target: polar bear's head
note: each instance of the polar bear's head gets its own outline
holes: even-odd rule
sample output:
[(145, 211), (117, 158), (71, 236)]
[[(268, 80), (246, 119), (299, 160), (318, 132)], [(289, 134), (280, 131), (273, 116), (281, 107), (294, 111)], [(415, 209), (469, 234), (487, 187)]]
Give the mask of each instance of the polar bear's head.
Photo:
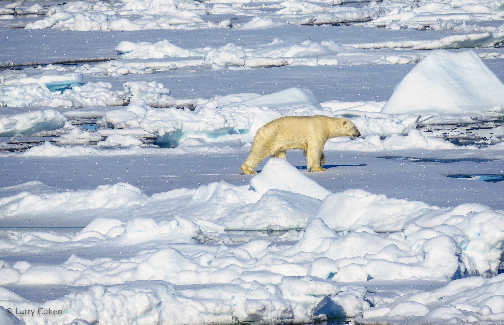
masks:
[(361, 136), (361, 134), (355, 124), (348, 119), (344, 118), (338, 118), (334, 126), (335, 136), (339, 136), (341, 137), (348, 136), (352, 138), (355, 138)]

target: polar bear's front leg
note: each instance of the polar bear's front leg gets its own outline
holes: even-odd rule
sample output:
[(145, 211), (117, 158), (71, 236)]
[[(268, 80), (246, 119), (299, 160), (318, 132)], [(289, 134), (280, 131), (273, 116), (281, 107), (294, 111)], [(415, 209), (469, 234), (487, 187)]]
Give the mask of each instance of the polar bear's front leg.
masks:
[(268, 146), (264, 146), (259, 142), (254, 142), (252, 146), (251, 151), (248, 157), (241, 167), (241, 171), (245, 174), (258, 174), (254, 170), (261, 162), (269, 156), (269, 150)]
[(311, 147), (309, 146), (307, 152), (306, 150), (307, 164), (307, 170), (313, 172), (325, 171), (327, 170), (322, 167), (325, 162), (325, 157), (322, 152), (322, 148), (317, 148)]
[(266, 156), (260, 155), (258, 156), (253, 150), (249, 155), (245, 162), (241, 165), (241, 171), (245, 174), (258, 174), (254, 170), (257, 165), (259, 165), (259, 163), (266, 158)]
[(255, 166), (253, 167), (252, 167), (245, 162), (241, 165), (241, 168), (240, 168), (243, 174), (247, 175), (252, 174), (256, 174), (258, 173), (254, 171)]
[(317, 166), (315, 167), (309, 168), (309, 171), (313, 172), (317, 172), (326, 171), (328, 170), (319, 166)]

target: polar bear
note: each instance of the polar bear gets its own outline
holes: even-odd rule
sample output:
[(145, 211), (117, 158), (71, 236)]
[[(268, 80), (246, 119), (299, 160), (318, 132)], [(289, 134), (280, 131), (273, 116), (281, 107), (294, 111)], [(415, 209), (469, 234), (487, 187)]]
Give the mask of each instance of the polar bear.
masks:
[(316, 115), (318, 116), (287, 116), (276, 119), (266, 124), (259, 129), (255, 135), (249, 156), (241, 167), (241, 171), (245, 174), (256, 174), (253, 169), (262, 161), (268, 157), (286, 158), (286, 150), (293, 149), (302, 149), (307, 159), (307, 169), (312, 172), (325, 171), (323, 167), (325, 160), (323, 149), (326, 141), (330, 138), (348, 136), (352, 138), (360, 136), (360, 133), (355, 124), (345, 118), (338, 118)]

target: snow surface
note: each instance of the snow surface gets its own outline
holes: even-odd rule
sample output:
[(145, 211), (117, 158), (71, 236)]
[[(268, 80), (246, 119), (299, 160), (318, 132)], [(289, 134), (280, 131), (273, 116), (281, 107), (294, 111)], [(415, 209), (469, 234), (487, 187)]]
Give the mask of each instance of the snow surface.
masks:
[(413, 112), (434, 112), (457, 113), (487, 111), (495, 107), (500, 110), (504, 100), (501, 95), (504, 91), (504, 84), (489, 70), (475, 53), (470, 51), (454, 54), (443, 50), (435, 52), (427, 57), (413, 69), (397, 87), (394, 93), (381, 112), (392, 114), (402, 113), (406, 111)]
[[(328, 316), (363, 315), (364, 320), (387, 316), (406, 317), (434, 309), (427, 319), (440, 320), (429, 295), (437, 296), (435, 292), (413, 295), (410, 299), (416, 303), (414, 309), (394, 305), (371, 308), (364, 296), (366, 290), (337, 284), (375, 280), (454, 280), (441, 296), (460, 295), (460, 290), (449, 290), (459, 281), (469, 281), (466, 276), (498, 274), (504, 230), (504, 214), (479, 204), (463, 204), (453, 208), (442, 208), (419, 202), (400, 200), (359, 190), (329, 193), (321, 200), (283, 189), (272, 189), (262, 195), (248, 186), (234, 186), (224, 182), (207, 184), (195, 189), (179, 189), (147, 196), (136, 187), (123, 183), (101, 186), (93, 190), (57, 192), (40, 191), (41, 183), (35, 182), (13, 189), (19, 194), (2, 197), (2, 219), (4, 223), (28, 224), (38, 219), (62, 224), (59, 216), (72, 216), (66, 224), (92, 219), (86, 227), (75, 233), (9, 230), (2, 244), (20, 256), (37, 252), (59, 256), (64, 250), (75, 252), (66, 260), (41, 266), (28, 260), (4, 261), (1, 270), (2, 285), (10, 287), (45, 284), (90, 287), (64, 297), (45, 302), (42, 307), (65, 311), (56, 322), (70, 322), (76, 318), (85, 317), (86, 321), (134, 319), (150, 322), (156, 319), (178, 323), (199, 322), (225, 322), (254, 320), (271, 321), (309, 321), (328, 297), (343, 309), (326, 306)], [(299, 189), (314, 189), (318, 185), (281, 159), (271, 159), (260, 174), (251, 180), (251, 184), (280, 184), (277, 179), (292, 179)], [(233, 229), (304, 229), (300, 232), (291, 230), (280, 236), (276, 245), (268, 236), (226, 247), (227, 233)], [(41, 305), (21, 299), (4, 298), (3, 307), (15, 310), (36, 310)], [(484, 317), (475, 312), (465, 311), (466, 319), (499, 319), (498, 313), (486, 308)], [(56, 321), (56, 316), (34, 315), (29, 320)], [(100, 256), (104, 247), (118, 255), (114, 258)], [(118, 299), (123, 302), (121, 307), (100, 307)], [(462, 285), (470, 296), (478, 285)], [(183, 314), (177, 312), (183, 302), (186, 306)], [(500, 283), (500, 275), (491, 283)], [(108, 316), (112, 309), (118, 316)], [(340, 291), (350, 291), (340, 297)], [(4, 294), (14, 295), (7, 289)]]
[[(108, 2), (13, 2), (2, 4), (0, 39), (0, 247), (0, 324), (160, 324), (303, 323), (346, 320), (367, 324), (382, 323), (436, 324), (441, 323), (499, 323), (504, 321), (503, 276), (504, 211), (503, 182), (485, 182), (503, 174), (503, 60), (504, 19), (501, 2), (477, 0), (346, 2), (338, 1), (234, 1), (125, 0)], [(323, 115), (349, 118), (357, 125), (363, 137), (330, 139), (325, 145), (326, 173), (308, 173), (302, 152), (289, 152), (286, 160), (271, 157), (260, 165), (258, 176), (239, 175), (239, 167), (247, 155), (256, 130), (273, 119), (290, 115)], [(455, 140), (447, 127), (464, 134)]]

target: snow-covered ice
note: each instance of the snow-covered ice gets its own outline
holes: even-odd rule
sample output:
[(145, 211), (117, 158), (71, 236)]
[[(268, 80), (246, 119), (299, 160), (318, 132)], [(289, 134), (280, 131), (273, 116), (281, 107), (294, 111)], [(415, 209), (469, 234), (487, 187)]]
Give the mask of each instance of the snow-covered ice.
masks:
[[(61, 316), (36, 315), (32, 320), (66, 322), (84, 316), (88, 322), (98, 319), (110, 321), (143, 317), (178, 323), (197, 322), (223, 322), (257, 320), (272, 322), (293, 320), (303, 322), (311, 320), (324, 304), (326, 315), (342, 317), (341, 308), (331, 309), (326, 298), (343, 307), (344, 315), (364, 315), (364, 319), (390, 314), (396, 316), (419, 315), (406, 308), (382, 306), (387, 313), (378, 314), (364, 297), (362, 288), (355, 292), (339, 283), (364, 282), (374, 280), (457, 281), (466, 281), (466, 276), (497, 275), (504, 230), (504, 214), (479, 204), (466, 204), (449, 208), (441, 208), (423, 203), (389, 198), (360, 190), (349, 190), (316, 199), (284, 189), (272, 189), (261, 195), (249, 186), (234, 186), (224, 182), (207, 184), (195, 189), (179, 189), (147, 196), (135, 187), (124, 183), (102, 186), (93, 190), (57, 192), (35, 190), (43, 184), (35, 182), (19, 188), (4, 188), (19, 194), (2, 197), (2, 222), (10, 225), (61, 224), (61, 216), (65, 216), (67, 226), (91, 222), (79, 232), (62, 234), (49, 231), (8, 230), (9, 236), (3, 239), (4, 248), (20, 256), (29, 256), (37, 252), (63, 257), (63, 252), (72, 252), (68, 259), (55, 264), (39, 265), (30, 259), (7, 258), (1, 269), (2, 285), (12, 288), (23, 285), (64, 285), (82, 288), (74, 294), (48, 301), (41, 305), (21, 299), (3, 301), (5, 308), (29, 310), (44, 308), (65, 311)], [(278, 178), (295, 180), (299, 189), (315, 189), (318, 185), (282, 160), (270, 160), (258, 176), (263, 184), (276, 184)], [(304, 229), (300, 232), (291, 230), (278, 237), (275, 244), (268, 236), (228, 246), (234, 240), (226, 233), (240, 229), (261, 230)], [(129, 297), (120, 310), (98, 307), (123, 296)], [(412, 297), (419, 306), (414, 310), (429, 310), (429, 299)], [(184, 301), (190, 306), (182, 316), (173, 309)], [(132, 308), (142, 296), (143, 306)], [(121, 314), (116, 317), (108, 316), (111, 310)], [(488, 307), (485, 317), (493, 317)], [(82, 301), (95, 301), (83, 307)], [(358, 308), (349, 301), (359, 301)], [(351, 291), (340, 297), (342, 290)], [(108, 251), (116, 252), (108, 258)]]
[(501, 111), (504, 100), (501, 96), (504, 91), (504, 84), (489, 70), (475, 53), (470, 51), (454, 54), (443, 50), (434, 52), (417, 65), (401, 82), (383, 109), (384, 113), (394, 114), (408, 112), (435, 112), (456, 113), (490, 111), (495, 108)]
[[(364, 324), (387, 323), (428, 324), (451, 323), (495, 324), (504, 321), (503, 285), (504, 201), (502, 188), (504, 137), (503, 4), (486, 0), (396, 1), (205, 1), (147, 0), (44, 2), (28, 0), (1, 4), (0, 12), (0, 209), (0, 324), (194, 324), (351, 322)], [(324, 148), (327, 172), (309, 173), (301, 151), (288, 152), (287, 160), (271, 157), (258, 166), (258, 176), (239, 175), (239, 167), (248, 154), (256, 130), (273, 119), (290, 115), (347, 117), (357, 125), (363, 137), (329, 139)]]

